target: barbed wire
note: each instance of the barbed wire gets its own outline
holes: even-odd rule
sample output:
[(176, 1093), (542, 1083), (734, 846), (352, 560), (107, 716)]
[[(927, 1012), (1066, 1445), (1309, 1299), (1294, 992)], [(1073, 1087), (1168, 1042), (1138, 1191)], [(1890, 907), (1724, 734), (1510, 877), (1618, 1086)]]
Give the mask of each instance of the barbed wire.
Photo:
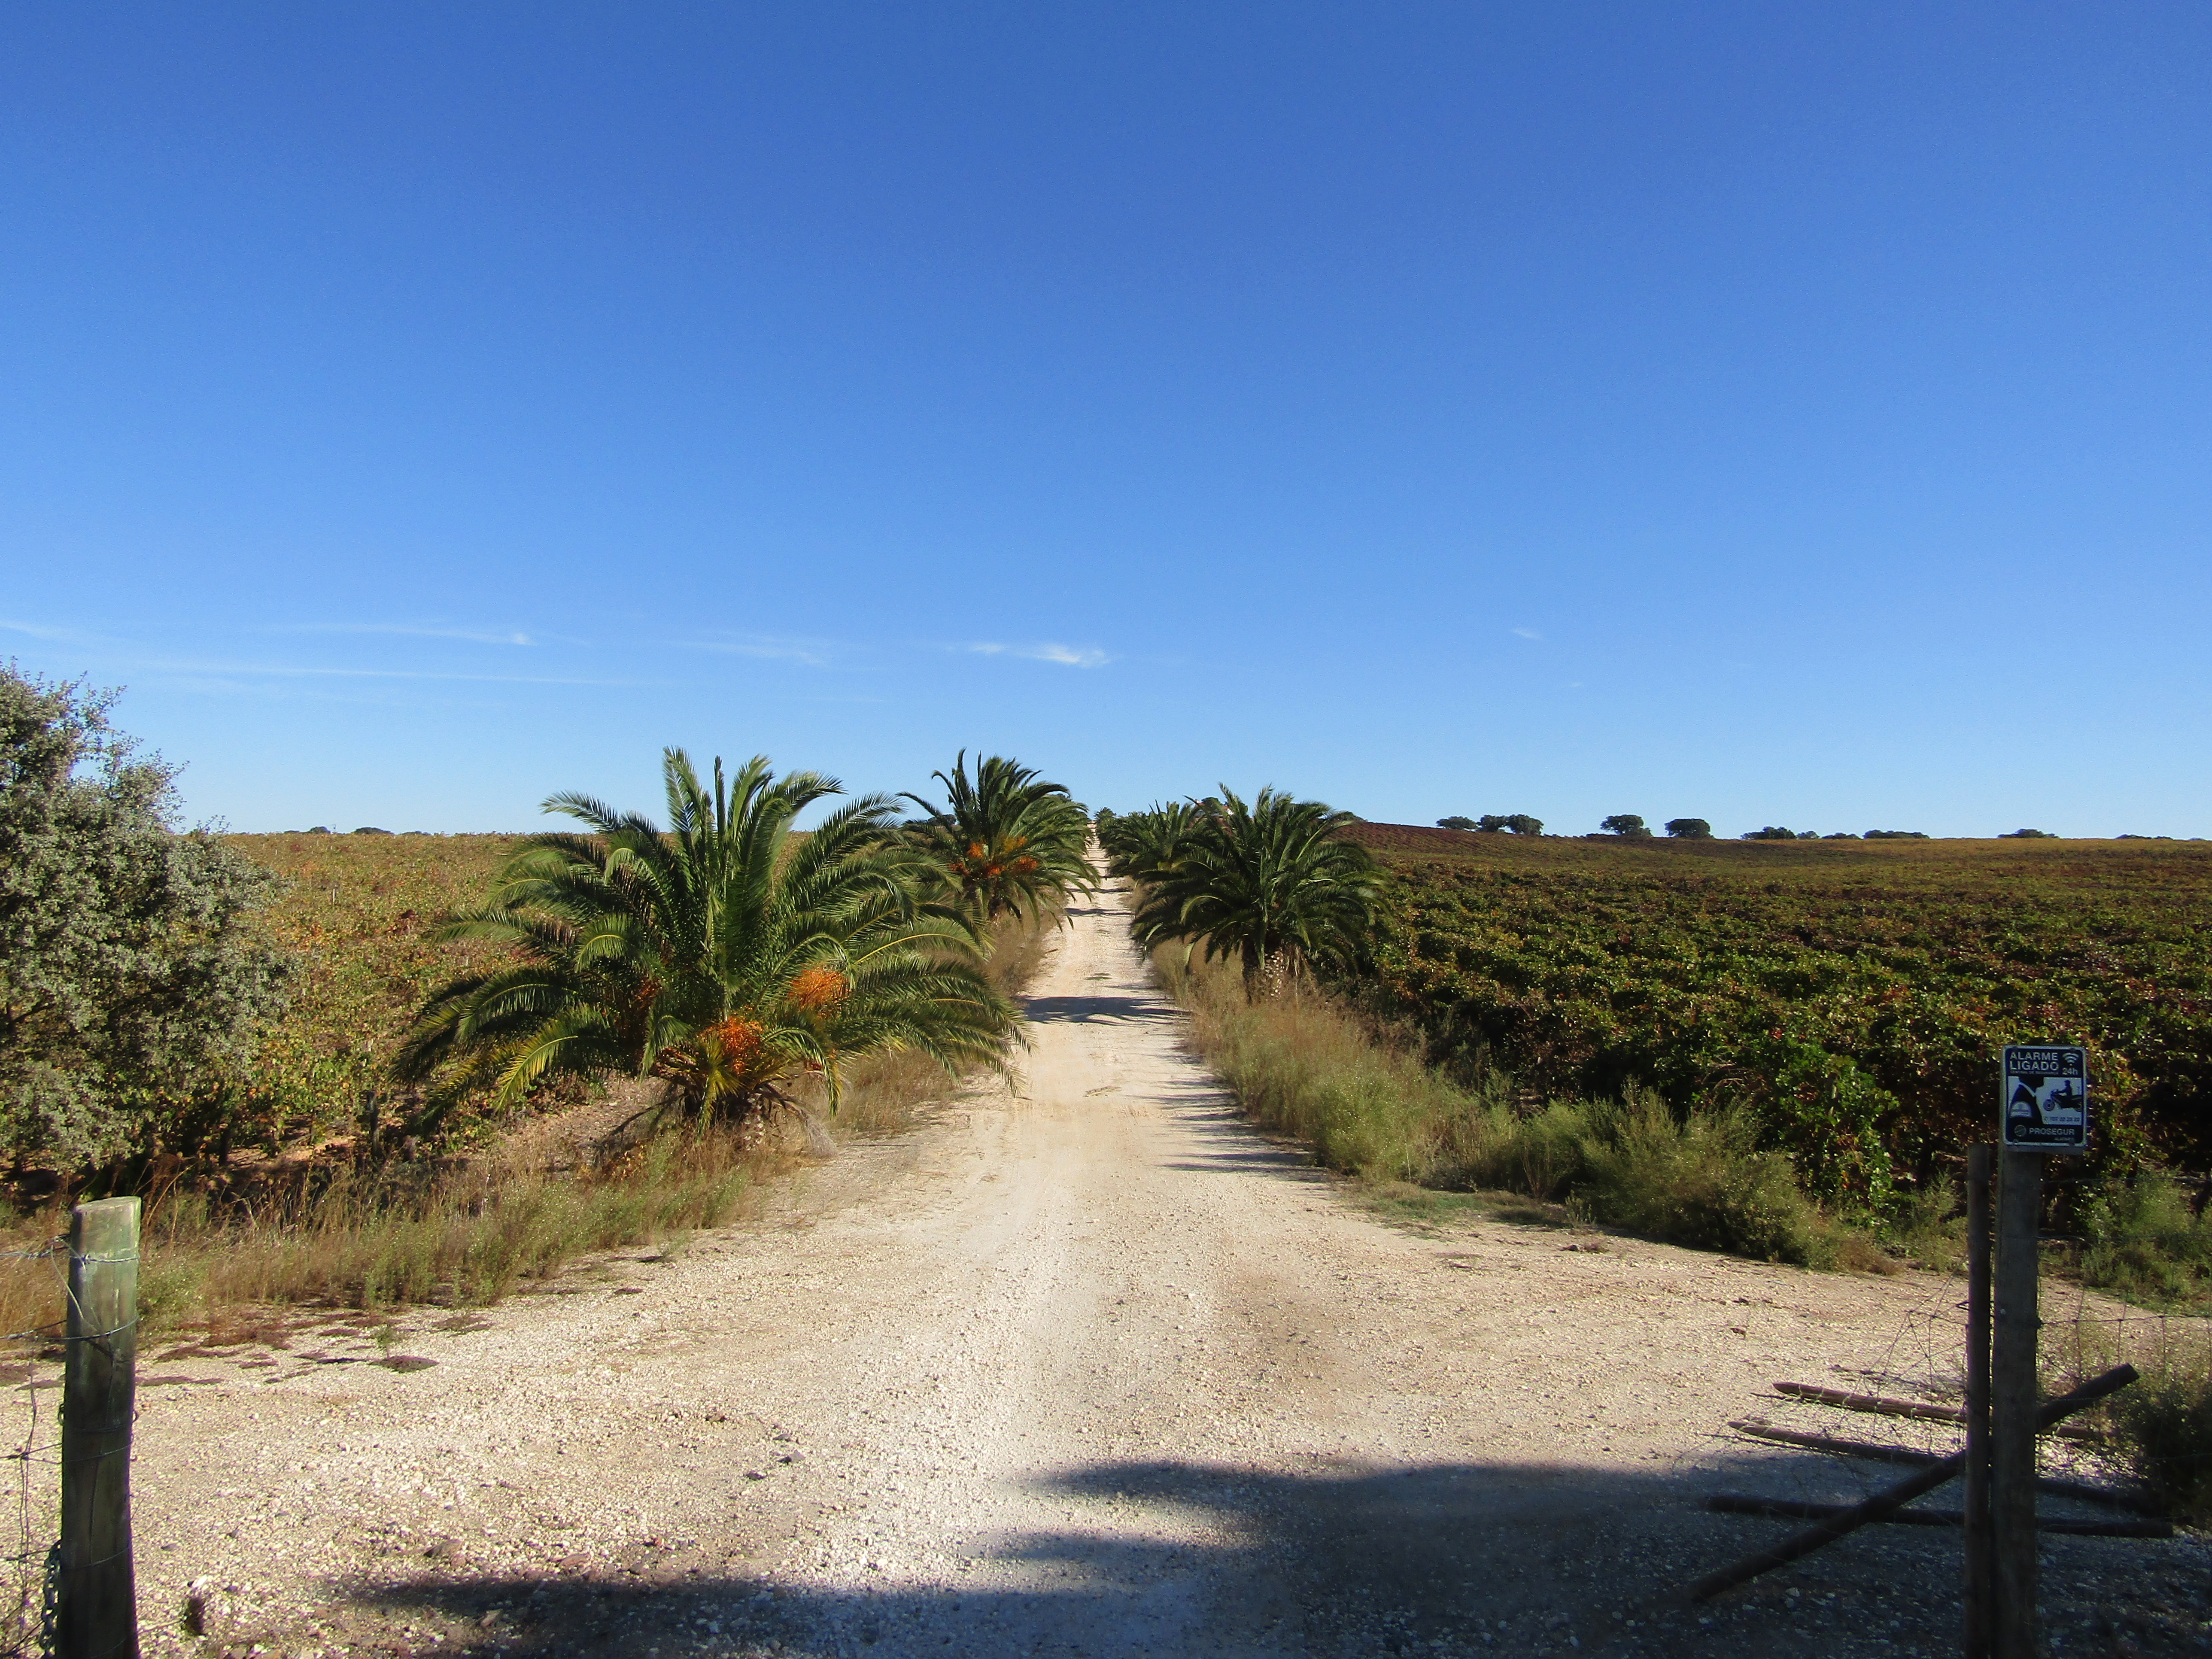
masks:
[[(4, 1455), (16, 1464), (15, 1547), (0, 1553), (0, 1654), (12, 1659), (54, 1654), (59, 1584), (58, 1481), (45, 1472), (60, 1466), (60, 1413), (41, 1409), (40, 1395), (63, 1381), (58, 1362), (50, 1380), (40, 1377), (41, 1359), (58, 1344), (67, 1342), (65, 1317), (0, 1335), (0, 1352), (7, 1356), (7, 1371), (19, 1377), (10, 1392), (20, 1405), (20, 1416), (6, 1434)], [(68, 1240), (60, 1236), (35, 1249), (0, 1253), (0, 1260), (51, 1263), (63, 1305), (70, 1301), (67, 1273)]]
[[(1832, 1358), (1824, 1375), (1778, 1369), (1768, 1381), (1777, 1386), (1740, 1417), (1714, 1428), (1703, 1445), (1678, 1462), (1710, 1493), (1725, 1481), (1735, 1511), (1804, 1519), (1867, 1500), (1920, 1468), (1964, 1452), (1967, 1316), (1964, 1279), (1939, 1280), (1881, 1337), (1857, 1354)], [(2199, 1376), (2212, 1362), (2212, 1317), (2136, 1307), (2081, 1285), (2045, 1277), (2042, 1286), (2041, 1394), (2054, 1397), (2124, 1362), (2136, 1367), (2150, 1388), (2165, 1377)], [(2158, 1537), (2167, 1517), (2116, 1425), (2132, 1402), (2118, 1396), (2038, 1438), (2039, 1514), (2047, 1530)], [(1954, 1485), (1919, 1505), (1938, 1526), (1957, 1517), (1964, 1492)], [(2177, 1449), (2168, 1459), (2202, 1468), (2209, 1455)]]

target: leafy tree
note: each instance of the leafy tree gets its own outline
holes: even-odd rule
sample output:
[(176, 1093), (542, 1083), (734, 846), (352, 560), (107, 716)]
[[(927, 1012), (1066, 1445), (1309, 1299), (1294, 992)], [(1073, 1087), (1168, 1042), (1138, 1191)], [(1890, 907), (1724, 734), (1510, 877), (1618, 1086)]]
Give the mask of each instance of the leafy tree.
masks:
[(2024, 828), (2010, 832), (2004, 832), (1997, 838), (2040, 839), (2048, 838), (2057, 838), (2053, 833), (2039, 830)]
[(1712, 830), (1709, 822), (1702, 818), (1688, 817), (1678, 817), (1668, 821), (1664, 827), (1665, 832), (1669, 837), (1688, 839), (1712, 839)]
[(0, 671), (0, 1146), (18, 1161), (41, 1156), (78, 1168), (164, 1143), (182, 1109), (222, 1093), (283, 999), (295, 964), (258, 935), (252, 919), (276, 891), (278, 879), (201, 830), (177, 832), (173, 769), (135, 747), (107, 721), (115, 695), (23, 676), (11, 665)]
[(1543, 821), (1530, 815), (1516, 814), (1506, 817), (1504, 821), (1504, 828), (1516, 835), (1536, 836), (1543, 834)]
[(1911, 831), (1870, 830), (1863, 833), (1865, 840), (1908, 839), (1929, 839), (1925, 832)]
[(1742, 839), (1773, 841), (1798, 839), (1798, 832), (1780, 826), (1768, 825), (1758, 830), (1745, 833)]
[(1200, 803), (1194, 818), (1178, 835), (1156, 842), (1170, 856), (1157, 865), (1130, 860), (1127, 866), (1147, 888), (1133, 922), (1133, 934), (1147, 949), (1174, 939), (1203, 945), (1206, 959), (1235, 957), (1240, 962), (1248, 1000), (1258, 1000), (1263, 983), (1276, 974), (1292, 982), (1310, 968), (1346, 968), (1364, 953), (1378, 893), (1376, 869), (1366, 848), (1340, 834), (1350, 815), (1264, 787), (1249, 805), (1224, 787), (1219, 799)]
[(1436, 821), (1438, 827), (1456, 830), (1474, 831), (1480, 827), (1476, 820), (1462, 816), (1449, 816)]
[(804, 1073), (821, 1073), (836, 1108), (842, 1060), (884, 1050), (917, 1050), (945, 1066), (998, 1061), (1014, 1012), (979, 971), (980, 932), (971, 919), (923, 900), (939, 884), (925, 853), (899, 831), (890, 797), (863, 796), (835, 811), (809, 836), (792, 834), (797, 814), (842, 786), (813, 771), (777, 778), (764, 757), (753, 757), (726, 784), (719, 759), (709, 790), (681, 749), (663, 756), (669, 830), (580, 793), (556, 794), (544, 808), (580, 820), (592, 833), (532, 836), (507, 861), (489, 905), (446, 925), (440, 937), (495, 941), (514, 951), (510, 966), (454, 981), (427, 1000), (393, 1066), (402, 1081), (436, 1080), (443, 1104), (477, 1087), (510, 1105), (550, 1075), (622, 1070), (663, 1080), (690, 1111), (757, 1116), (791, 1103), (789, 1087)]
[(1001, 757), (981, 758), (971, 781), (962, 750), (951, 774), (933, 773), (947, 791), (948, 805), (940, 807), (916, 794), (904, 794), (930, 816), (915, 830), (962, 903), (986, 921), (1062, 904), (1071, 893), (1090, 891), (1096, 882), (1087, 854), (1091, 820), (1062, 785), (1041, 780), (1036, 770)]
[(1616, 813), (1603, 819), (1601, 827), (1605, 832), (1628, 838), (1649, 838), (1650, 832), (1641, 815)]

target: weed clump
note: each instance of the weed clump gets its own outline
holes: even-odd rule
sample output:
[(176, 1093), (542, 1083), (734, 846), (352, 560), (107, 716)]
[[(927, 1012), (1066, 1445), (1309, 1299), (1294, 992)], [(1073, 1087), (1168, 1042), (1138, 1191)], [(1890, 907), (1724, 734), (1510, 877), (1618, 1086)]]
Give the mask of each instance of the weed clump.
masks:
[(2172, 1357), (2113, 1398), (2110, 1419), (2121, 1461), (2173, 1520), (2199, 1526), (2212, 1526), (2212, 1347), (2199, 1345), (2193, 1352)]
[(1595, 1219), (1670, 1243), (1799, 1265), (1813, 1265), (1821, 1243), (1817, 1212), (1802, 1192), (1788, 1159), (1755, 1146), (1755, 1125), (1738, 1110), (1694, 1111), (1680, 1120), (1660, 1098), (1638, 1092), (1622, 1103), (1594, 1103), (1579, 1109), (1583, 1164), (1575, 1195)]
[(1656, 1095), (1632, 1090), (1620, 1101), (1557, 1101), (1527, 1108), (1495, 1073), (1476, 1087), (1462, 1087), (1425, 1063), (1415, 1042), (1369, 1027), (1338, 1004), (1306, 994), (1249, 1006), (1218, 971), (1187, 965), (1179, 951), (1163, 953), (1157, 964), (1168, 990), (1192, 1011), (1197, 1047), (1261, 1126), (1310, 1141), (1322, 1163), (1373, 1182), (1432, 1188), (1504, 1191), (1567, 1206), (1592, 1221), (1667, 1242), (1801, 1265), (1895, 1272), (1897, 1264), (1864, 1233), (1829, 1218), (1805, 1195), (1788, 1158), (1758, 1147), (1756, 1121), (1742, 1109), (1723, 1108), (1677, 1114)]
[(2212, 1291), (2212, 1212), (2194, 1215), (2179, 1187), (2168, 1181), (2153, 1177), (2109, 1184), (2078, 1207), (2076, 1221), (2084, 1240), (2080, 1267), (2084, 1282), (2142, 1302), (2175, 1304), (2198, 1300)]

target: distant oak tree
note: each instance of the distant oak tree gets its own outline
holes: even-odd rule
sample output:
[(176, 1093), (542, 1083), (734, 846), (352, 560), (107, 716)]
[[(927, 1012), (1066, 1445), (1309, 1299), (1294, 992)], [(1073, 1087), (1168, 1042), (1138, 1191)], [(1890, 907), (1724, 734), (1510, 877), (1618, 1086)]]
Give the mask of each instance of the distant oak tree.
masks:
[(1709, 839), (1713, 836), (1711, 823), (1705, 819), (1693, 817), (1678, 817), (1667, 822), (1664, 827), (1665, 832), (1669, 837), (1688, 839)]

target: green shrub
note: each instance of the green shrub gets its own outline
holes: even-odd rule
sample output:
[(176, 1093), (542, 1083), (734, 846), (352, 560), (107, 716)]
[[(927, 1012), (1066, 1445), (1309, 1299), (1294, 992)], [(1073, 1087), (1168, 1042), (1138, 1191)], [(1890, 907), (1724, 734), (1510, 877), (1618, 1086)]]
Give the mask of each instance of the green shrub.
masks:
[(1625, 1102), (1553, 1102), (1534, 1111), (1517, 1110), (1504, 1077), (1492, 1073), (1474, 1088), (1458, 1086), (1424, 1063), (1415, 1048), (1365, 1027), (1340, 1006), (1310, 995), (1249, 1006), (1219, 969), (1185, 968), (1179, 951), (1157, 961), (1165, 988), (1192, 1011), (1197, 1047), (1260, 1125), (1309, 1141), (1322, 1164), (1368, 1180), (1441, 1188), (1504, 1190), (1552, 1202), (1566, 1200), (1593, 1220), (1662, 1241), (1804, 1265), (1869, 1266), (1879, 1250), (1849, 1249), (1802, 1192), (1789, 1159), (1757, 1148), (1758, 1125), (1747, 1111), (1734, 1109), (1678, 1115), (1658, 1096), (1632, 1091)]
[(2194, 1216), (2178, 1186), (2155, 1176), (2109, 1183), (2078, 1207), (2075, 1215), (2085, 1241), (2081, 1266), (2085, 1283), (2142, 1300), (2167, 1303), (2193, 1301), (2212, 1292), (2212, 1214)]
[(2110, 1417), (2121, 1460), (2173, 1519), (2199, 1526), (2212, 1525), (2212, 1351), (2200, 1346), (2193, 1354), (2170, 1361), (2114, 1396)]
[(1579, 1109), (1584, 1161), (1573, 1197), (1595, 1219), (1674, 1243), (1802, 1265), (1811, 1264), (1816, 1250), (1816, 1211), (1800, 1188), (1790, 1162), (1780, 1155), (1757, 1150), (1757, 1125), (1737, 1111), (1694, 1111), (1680, 1119), (1656, 1096), (1638, 1092), (1622, 1103), (1593, 1103)]
[(1942, 1179), (1925, 1186), (1903, 1190), (1894, 1200), (1882, 1235), (1893, 1246), (1919, 1266), (1936, 1271), (1964, 1272), (1966, 1234), (1956, 1184)]

